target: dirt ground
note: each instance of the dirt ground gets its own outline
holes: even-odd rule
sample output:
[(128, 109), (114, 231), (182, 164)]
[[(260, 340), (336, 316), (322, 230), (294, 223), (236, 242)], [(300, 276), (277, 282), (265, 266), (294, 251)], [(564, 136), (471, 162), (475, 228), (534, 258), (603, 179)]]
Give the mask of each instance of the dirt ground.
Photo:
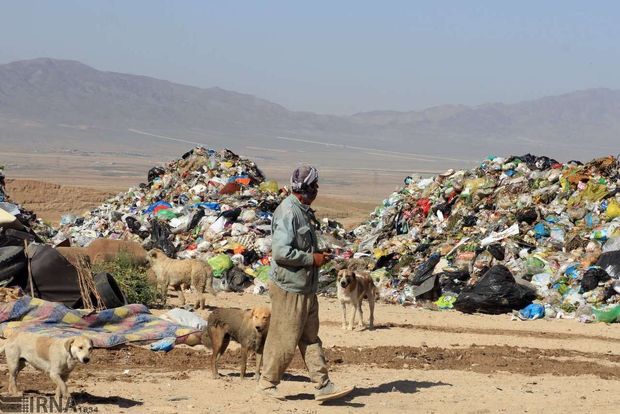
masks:
[[(251, 376), (241, 381), (238, 372), (238, 352), (234, 346), (222, 359), (220, 379), (212, 379), (208, 368), (210, 352), (201, 346), (194, 347), (178, 346), (167, 354), (157, 353), (135, 346), (111, 350), (97, 349), (90, 365), (80, 365), (70, 378), (69, 385), (79, 405), (111, 413), (175, 413), (179, 412), (226, 413), (345, 413), (410, 412), (437, 413), (616, 412), (620, 403), (620, 330), (618, 325), (591, 324), (585, 325), (572, 320), (511, 321), (509, 316), (465, 315), (452, 311), (442, 312), (380, 303), (376, 310), (377, 330), (342, 331), (340, 305), (333, 298), (320, 298), (321, 333), (332, 379), (338, 384), (356, 386), (355, 391), (344, 400), (320, 405), (313, 400), (313, 385), (309, 382), (301, 357), (297, 355), (280, 388), (289, 397), (287, 402), (268, 401), (254, 393), (256, 383)], [(215, 298), (208, 297), (209, 306), (249, 307), (268, 302), (268, 296), (221, 293)], [(19, 384), (29, 392), (53, 393), (53, 386), (50, 380), (28, 368), (20, 375)], [(2, 392), (6, 392), (6, 366), (2, 358), (0, 368), (3, 379)], [(209, 310), (198, 311), (206, 319)], [(247, 371), (253, 372), (253, 360)]]

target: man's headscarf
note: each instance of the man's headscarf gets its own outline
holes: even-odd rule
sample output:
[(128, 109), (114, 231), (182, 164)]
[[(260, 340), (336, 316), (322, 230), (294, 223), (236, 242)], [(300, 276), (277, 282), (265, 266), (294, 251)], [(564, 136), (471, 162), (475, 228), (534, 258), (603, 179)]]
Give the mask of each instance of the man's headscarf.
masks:
[(300, 193), (307, 193), (308, 191), (314, 183), (318, 182), (319, 177), (318, 170), (311, 166), (307, 165), (303, 165), (297, 168), (296, 168), (292, 175), (291, 180), (291, 187), (293, 192)]

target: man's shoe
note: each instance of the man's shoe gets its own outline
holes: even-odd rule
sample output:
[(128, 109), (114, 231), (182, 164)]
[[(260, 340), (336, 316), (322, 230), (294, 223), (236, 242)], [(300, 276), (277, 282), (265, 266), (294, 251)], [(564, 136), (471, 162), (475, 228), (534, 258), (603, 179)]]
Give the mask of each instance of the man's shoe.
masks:
[(285, 401), (286, 397), (279, 393), (279, 392), (276, 387), (262, 388), (258, 387), (257, 389), (257, 393), (261, 396), (280, 401)]
[(315, 396), (315, 400), (322, 402), (329, 401), (341, 398), (351, 393), (354, 389), (354, 387), (342, 388), (337, 387), (334, 383), (330, 381), (326, 385), (319, 389)]

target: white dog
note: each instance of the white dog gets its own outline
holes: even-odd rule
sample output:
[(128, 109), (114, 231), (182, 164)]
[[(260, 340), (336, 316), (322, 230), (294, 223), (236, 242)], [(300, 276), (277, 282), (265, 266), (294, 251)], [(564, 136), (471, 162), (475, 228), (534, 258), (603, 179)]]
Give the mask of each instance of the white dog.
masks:
[(56, 398), (69, 397), (66, 382), (69, 375), (78, 362), (88, 363), (90, 359), (90, 353), (93, 346), (90, 338), (79, 336), (63, 339), (59, 339), (31, 333), (19, 333), (9, 338), (0, 350), (5, 352), (9, 374), (8, 393), (14, 395), (19, 395), (16, 380), (19, 373), (24, 367), (26, 362), (37, 369), (48, 373), (53, 382), (57, 385), (56, 392)]

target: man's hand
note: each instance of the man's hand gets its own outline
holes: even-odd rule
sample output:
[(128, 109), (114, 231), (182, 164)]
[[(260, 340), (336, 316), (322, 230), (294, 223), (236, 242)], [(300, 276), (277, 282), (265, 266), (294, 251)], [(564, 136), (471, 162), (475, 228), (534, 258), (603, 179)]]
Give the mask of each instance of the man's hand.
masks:
[(320, 267), (328, 261), (329, 257), (327, 254), (323, 253), (313, 253), (314, 265), (314, 266), (319, 267)]

